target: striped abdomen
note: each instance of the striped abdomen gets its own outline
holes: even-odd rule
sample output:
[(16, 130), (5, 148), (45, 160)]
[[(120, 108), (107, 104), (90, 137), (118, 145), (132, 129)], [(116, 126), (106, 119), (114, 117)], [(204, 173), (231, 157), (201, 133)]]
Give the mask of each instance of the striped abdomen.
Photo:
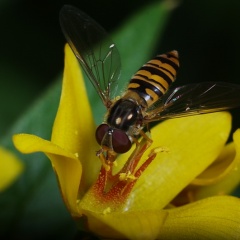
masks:
[(176, 75), (179, 66), (178, 51), (172, 51), (165, 54), (159, 55), (142, 66), (132, 78), (128, 86), (128, 90), (134, 91), (142, 98), (144, 98), (148, 106), (149, 107), (163, 96), (170, 86), (175, 79)]

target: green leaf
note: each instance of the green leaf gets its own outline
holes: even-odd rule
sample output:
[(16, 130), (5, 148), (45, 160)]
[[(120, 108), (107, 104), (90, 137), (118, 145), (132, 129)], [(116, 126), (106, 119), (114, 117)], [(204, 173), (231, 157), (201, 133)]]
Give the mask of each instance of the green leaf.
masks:
[[(17, 153), (23, 161), (25, 165), (25, 172), (13, 186), (0, 195), (0, 204), (1, 208), (0, 215), (0, 236), (18, 236), (18, 238), (28, 237), (42, 238), (45, 236), (53, 236), (58, 239), (69, 239), (76, 231), (75, 226), (62, 201), (58, 188), (55, 176), (49, 161), (41, 154), (22, 155)], [(154, 55), (152, 52), (156, 44), (165, 25), (170, 12), (170, 8), (163, 4), (157, 2), (148, 6), (143, 9), (132, 18), (127, 20), (123, 26), (116, 31), (113, 37), (119, 49), (121, 56), (123, 69), (121, 78), (120, 89), (124, 89), (123, 87), (134, 73), (150, 56)], [(11, 139), (13, 134), (22, 132), (35, 134), (46, 139), (50, 138), (52, 126), (57, 110), (60, 95), (61, 83), (60, 78), (54, 85), (50, 87), (46, 93), (24, 114), (8, 133), (5, 137), (1, 139), (0, 144), (10, 149), (14, 150)], [(102, 119), (103, 107), (101, 102), (93, 88), (87, 80), (87, 86), (91, 100), (96, 121), (98, 122)]]

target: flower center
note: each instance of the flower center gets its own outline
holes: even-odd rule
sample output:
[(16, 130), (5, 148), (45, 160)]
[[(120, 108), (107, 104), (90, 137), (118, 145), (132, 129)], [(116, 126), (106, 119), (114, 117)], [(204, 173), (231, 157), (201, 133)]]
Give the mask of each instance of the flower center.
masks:
[(166, 150), (162, 148), (158, 148), (152, 149), (146, 160), (137, 168), (138, 164), (146, 150), (151, 146), (152, 142), (145, 138), (142, 139), (137, 145), (135, 149), (122, 168), (118, 173), (114, 174), (113, 173), (114, 162), (109, 161), (107, 165), (103, 165), (100, 171), (99, 177), (98, 178), (92, 189), (95, 195), (101, 203), (106, 204), (110, 206), (114, 203), (114, 208), (121, 208), (125, 202), (131, 191), (138, 179), (146, 169), (149, 165), (155, 158), (158, 152)]

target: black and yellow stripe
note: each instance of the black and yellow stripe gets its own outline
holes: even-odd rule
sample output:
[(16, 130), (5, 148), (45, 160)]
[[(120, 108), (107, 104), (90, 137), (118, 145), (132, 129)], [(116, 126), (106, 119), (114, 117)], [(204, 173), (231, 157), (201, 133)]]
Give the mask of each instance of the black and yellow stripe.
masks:
[(144, 98), (148, 106), (150, 106), (162, 97), (169, 88), (169, 87), (175, 79), (176, 75), (179, 66), (178, 51), (172, 51), (165, 54), (159, 55), (142, 66), (132, 78), (128, 86), (128, 90), (134, 91), (142, 98)]

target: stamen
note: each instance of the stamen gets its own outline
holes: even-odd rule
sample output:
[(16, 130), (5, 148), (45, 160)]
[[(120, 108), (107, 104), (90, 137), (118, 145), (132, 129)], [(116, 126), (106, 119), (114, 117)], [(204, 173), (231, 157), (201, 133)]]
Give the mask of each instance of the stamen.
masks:
[(77, 135), (79, 134), (78, 130), (75, 130), (74, 134)]
[(99, 153), (98, 156), (101, 162), (103, 167), (104, 167), (107, 172), (110, 171), (111, 168), (109, 164), (106, 163), (106, 161), (105, 157), (103, 153)]
[(161, 152), (164, 152), (169, 153), (169, 151), (170, 151), (168, 147), (163, 147), (165, 146), (161, 147), (157, 147), (151, 150), (150, 154), (148, 156), (150, 157), (157, 154)]
[(110, 207), (106, 207), (108, 208), (104, 209), (103, 214), (106, 215), (110, 213), (111, 213), (111, 208)]
[(137, 178), (129, 171), (126, 173), (120, 173), (119, 176), (119, 180), (121, 181), (136, 180)]
[(158, 153), (165, 152), (169, 152), (169, 149), (166, 147), (157, 147), (151, 150), (146, 160), (138, 167), (141, 159), (143, 155), (146, 151), (152, 145), (152, 140), (141, 130), (141, 135), (143, 136), (130, 156), (122, 168), (117, 174), (113, 174), (113, 169), (117, 161), (116, 159), (117, 155), (112, 153), (111, 151), (100, 150), (97, 155), (98, 155), (102, 163), (102, 167), (97, 181), (94, 186), (95, 192), (101, 202), (107, 204), (103, 210), (104, 214), (109, 213), (109, 211), (113, 211), (117, 208), (122, 206), (125, 202), (130, 193), (138, 179), (150, 164), (155, 158)]

